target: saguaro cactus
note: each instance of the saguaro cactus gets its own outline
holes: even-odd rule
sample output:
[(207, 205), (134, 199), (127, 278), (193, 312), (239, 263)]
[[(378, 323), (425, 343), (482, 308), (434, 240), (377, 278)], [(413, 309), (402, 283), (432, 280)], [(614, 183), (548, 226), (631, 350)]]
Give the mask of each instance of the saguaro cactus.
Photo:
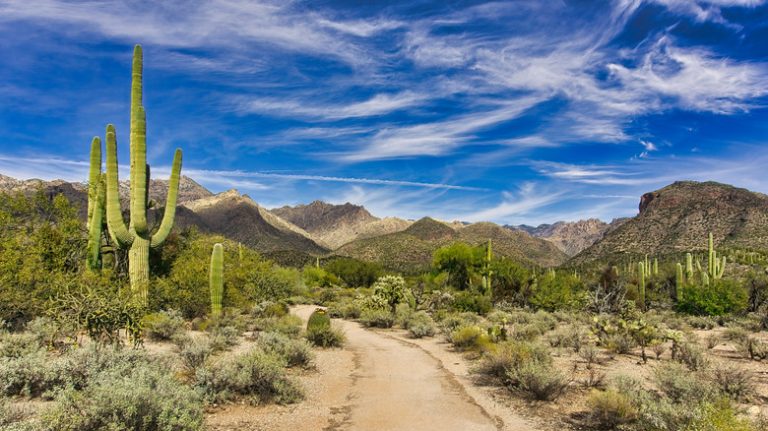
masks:
[(221, 315), (222, 310), (223, 288), (224, 281), (223, 276), (223, 263), (224, 259), (223, 252), (223, 245), (218, 243), (213, 246), (210, 265), (209, 282), (211, 301), (211, 313), (212, 317), (217, 317)]
[(492, 253), (492, 241), (493, 240), (489, 239), (487, 244), (486, 251), (484, 259), (483, 268), (483, 272), (482, 285), (484, 293), (490, 296), (492, 295), (492, 273), (491, 269)]
[(149, 250), (162, 244), (170, 232), (174, 222), (182, 159), (181, 149), (177, 149), (174, 156), (164, 215), (160, 225), (156, 232), (152, 235), (147, 223), (149, 167), (146, 162), (146, 120), (145, 111), (142, 105), (142, 79), (143, 59), (141, 46), (137, 44), (134, 50), (132, 70), (130, 141), (130, 223), (126, 226), (121, 210), (118, 191), (118, 167), (115, 128), (111, 124), (107, 126), (106, 134), (107, 168), (106, 172), (107, 188), (107, 222), (111, 236), (120, 248), (129, 249), (129, 270), (131, 289), (146, 304), (149, 284)]
[(638, 262), (639, 276), (640, 277), (639, 284), (639, 300), (641, 307), (641, 309), (645, 309), (646, 278), (647, 272), (647, 267), (646, 262)]
[(718, 258), (716, 250), (714, 248), (714, 242), (713, 235), (710, 231), (708, 238), (708, 265), (707, 269), (709, 277), (714, 280), (722, 279), (726, 264), (726, 257)]
[(679, 303), (683, 298), (683, 291), (682, 293), (684, 283), (685, 283), (683, 270), (683, 266), (681, 263), (677, 263), (677, 269), (675, 282), (676, 292), (676, 299)]
[(88, 233), (87, 254), (86, 261), (88, 270), (97, 271), (101, 268), (101, 241), (103, 229), (105, 206), (105, 193), (101, 168), (102, 159), (101, 150), (101, 141), (98, 137), (94, 137), (91, 144), (87, 216), (86, 224)]

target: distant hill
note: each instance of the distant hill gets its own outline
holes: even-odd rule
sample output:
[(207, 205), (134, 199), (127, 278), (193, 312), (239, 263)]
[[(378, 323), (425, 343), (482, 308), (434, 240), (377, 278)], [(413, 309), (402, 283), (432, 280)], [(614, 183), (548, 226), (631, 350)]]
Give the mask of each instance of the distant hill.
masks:
[(371, 238), (358, 239), (339, 248), (334, 254), (379, 263), (387, 269), (410, 271), (426, 268), (431, 264), (433, 254), (436, 249), (454, 242), (460, 241), (475, 245), (485, 244), (488, 239), (492, 239), (495, 254), (512, 258), (523, 262), (547, 266), (555, 266), (565, 261), (568, 257), (552, 244), (544, 240), (532, 237), (525, 232), (515, 231), (490, 223), (478, 223), (456, 228), (451, 225), (427, 217), (419, 220), (403, 231)]
[(411, 222), (396, 218), (390, 218), (380, 219), (370, 214), (364, 207), (347, 203), (340, 205), (329, 204), (321, 201), (315, 201), (307, 205), (288, 206), (272, 209), (271, 212), (283, 219), (292, 223), (308, 232), (315, 241), (331, 249), (335, 249), (355, 239), (372, 237), (401, 231), (410, 226)]
[(311, 254), (325, 254), (328, 250), (314, 242), (304, 230), (278, 217), (259, 205), (246, 195), (241, 195), (235, 189), (215, 195), (183, 203), (177, 210), (176, 227), (197, 226), (201, 231), (220, 234), (232, 240), (240, 242), (261, 252), (271, 252), (293, 250)]
[(618, 254), (632, 254), (637, 255), (675, 253), (706, 249), (708, 232), (712, 232), (718, 246), (768, 250), (768, 196), (748, 190), (714, 182), (704, 182), (680, 181), (656, 191), (644, 194), (640, 199), (639, 214), (604, 234), (603, 238), (573, 258), (572, 262), (579, 263), (605, 259)]
[(574, 222), (565, 222), (561, 221), (553, 224), (542, 224), (535, 227), (526, 225), (512, 226), (508, 227), (524, 231), (535, 237), (541, 238), (551, 242), (569, 256), (573, 256), (590, 246), (602, 237), (605, 232), (609, 229), (611, 225), (600, 220), (592, 218), (587, 220), (581, 220)]

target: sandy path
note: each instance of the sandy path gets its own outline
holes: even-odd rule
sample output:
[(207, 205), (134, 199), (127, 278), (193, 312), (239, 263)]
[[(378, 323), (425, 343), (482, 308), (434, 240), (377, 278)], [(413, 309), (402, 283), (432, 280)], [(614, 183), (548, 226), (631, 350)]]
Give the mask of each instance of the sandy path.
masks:
[[(457, 360), (434, 341), (412, 342), (392, 331), (381, 332), (366, 330), (357, 323), (346, 321), (334, 321), (345, 331), (347, 342), (344, 349), (320, 351), (317, 362), (318, 372), (301, 378), (307, 392), (307, 400), (295, 406), (271, 406), (261, 407), (233, 406), (209, 416), (207, 421), (211, 430), (257, 430), (394, 431), (419, 430), (459, 431), (534, 430), (527, 423), (485, 396), (469, 382), (463, 361)], [(315, 306), (298, 306), (292, 311), (306, 320)]]

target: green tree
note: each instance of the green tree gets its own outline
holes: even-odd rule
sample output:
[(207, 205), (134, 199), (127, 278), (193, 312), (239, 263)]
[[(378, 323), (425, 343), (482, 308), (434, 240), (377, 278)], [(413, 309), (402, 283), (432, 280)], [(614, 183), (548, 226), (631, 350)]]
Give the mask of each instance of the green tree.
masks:
[(464, 290), (470, 288), (473, 276), (476, 276), (483, 262), (483, 253), (484, 249), (473, 247), (464, 243), (458, 242), (448, 246), (442, 247), (435, 251), (433, 258), (433, 266), (436, 270), (446, 272), (449, 276), (448, 283), (453, 287), (457, 289)]

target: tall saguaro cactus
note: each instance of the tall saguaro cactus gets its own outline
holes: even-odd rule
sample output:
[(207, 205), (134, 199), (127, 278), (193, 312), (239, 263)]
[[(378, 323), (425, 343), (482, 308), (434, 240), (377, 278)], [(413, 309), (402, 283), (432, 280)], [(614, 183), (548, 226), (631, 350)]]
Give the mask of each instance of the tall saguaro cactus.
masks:
[(121, 210), (118, 189), (118, 167), (115, 128), (111, 124), (107, 126), (106, 137), (107, 224), (111, 235), (120, 248), (129, 249), (129, 270), (131, 289), (146, 303), (149, 284), (149, 250), (159, 246), (164, 242), (170, 232), (174, 222), (182, 159), (181, 149), (177, 149), (174, 156), (163, 219), (156, 232), (151, 233), (147, 223), (149, 167), (146, 162), (146, 116), (142, 101), (142, 87), (143, 57), (141, 45), (136, 45), (133, 56), (130, 125), (130, 223), (126, 226)]
[(87, 216), (86, 224), (88, 233), (87, 254), (86, 261), (88, 270), (97, 271), (101, 268), (101, 241), (103, 229), (105, 206), (105, 194), (101, 166), (102, 162), (101, 145), (101, 141), (98, 137), (94, 137), (91, 144)]
[(714, 247), (714, 243), (713, 234), (710, 232), (708, 236), (708, 265), (707, 269), (709, 278), (716, 280), (721, 279), (723, 275), (725, 269), (726, 263), (726, 257), (718, 258), (717, 253)]
[(492, 296), (492, 273), (491, 269), (492, 255), (492, 242), (490, 238), (487, 244), (486, 251), (484, 259), (483, 267), (483, 271), (482, 286), (485, 294)]
[(223, 287), (223, 262), (224, 258), (223, 253), (223, 245), (217, 242), (213, 247), (211, 258), (209, 276), (209, 283), (211, 299), (211, 316), (216, 317), (220, 316), (222, 311)]

